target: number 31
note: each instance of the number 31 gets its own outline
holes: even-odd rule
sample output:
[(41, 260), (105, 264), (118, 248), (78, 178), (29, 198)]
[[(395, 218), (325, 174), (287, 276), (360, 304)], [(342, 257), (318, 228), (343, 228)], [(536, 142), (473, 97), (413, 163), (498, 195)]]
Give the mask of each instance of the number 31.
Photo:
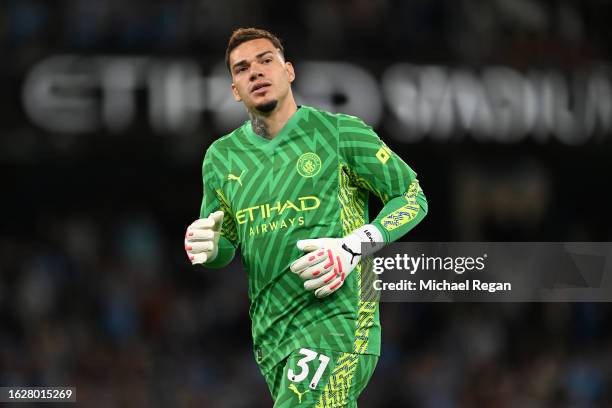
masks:
[(329, 357), (306, 348), (301, 348), (299, 353), (305, 356), (296, 362), (300, 369), (299, 373), (295, 373), (290, 367), (287, 373), (289, 381), (296, 382), (301, 382), (308, 376), (309, 370), (307, 363), (318, 357), (320, 363), (309, 385), (309, 389), (315, 389), (324, 371), (330, 360)]

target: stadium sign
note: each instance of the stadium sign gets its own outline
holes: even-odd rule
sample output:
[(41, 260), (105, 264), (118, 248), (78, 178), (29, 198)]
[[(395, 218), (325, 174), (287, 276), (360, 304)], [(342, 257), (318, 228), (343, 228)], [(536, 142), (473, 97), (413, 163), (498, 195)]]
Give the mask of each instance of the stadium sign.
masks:
[[(378, 78), (362, 67), (353, 63), (304, 61), (297, 64), (298, 77), (294, 89), (298, 102), (330, 110), (357, 115), (372, 125), (384, 128), (388, 135), (403, 143), (431, 140), (438, 142), (462, 141), (466, 138), (484, 142), (515, 143), (528, 139), (544, 142), (553, 139), (568, 145), (577, 145), (608, 135), (612, 129), (612, 75), (607, 66), (565, 73), (557, 69), (520, 71), (506, 66), (495, 66), (476, 69), (394, 63), (384, 69)], [(242, 106), (234, 101), (229, 90), (230, 80), (224, 65), (219, 63), (206, 73), (197, 60), (187, 59), (172, 60), (146, 57), (84, 57), (65, 55), (43, 59), (29, 71), (24, 82), (22, 96), (25, 111), (31, 121), (42, 129), (59, 134), (83, 134), (95, 132), (124, 133), (137, 122), (146, 120), (153, 133), (173, 135), (196, 134), (207, 121), (220, 135), (234, 128), (247, 118)]]

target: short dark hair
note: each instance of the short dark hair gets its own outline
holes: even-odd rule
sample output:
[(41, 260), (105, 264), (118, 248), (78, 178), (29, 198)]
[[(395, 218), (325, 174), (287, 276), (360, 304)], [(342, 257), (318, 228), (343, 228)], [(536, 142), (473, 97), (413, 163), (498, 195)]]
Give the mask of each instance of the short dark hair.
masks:
[(229, 57), (231, 52), (237, 47), (243, 43), (253, 40), (262, 38), (268, 40), (273, 44), (275, 48), (279, 49), (284, 58), (284, 49), (279, 38), (267, 30), (255, 28), (237, 28), (232, 34), (228, 42), (225, 55), (225, 60), (227, 68), (231, 73), (231, 68), (229, 64)]

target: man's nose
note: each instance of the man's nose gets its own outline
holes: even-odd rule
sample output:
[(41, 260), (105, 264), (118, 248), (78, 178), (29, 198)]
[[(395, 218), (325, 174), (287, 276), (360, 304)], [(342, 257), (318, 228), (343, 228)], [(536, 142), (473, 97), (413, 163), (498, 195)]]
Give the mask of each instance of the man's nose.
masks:
[(250, 73), (250, 77), (251, 81), (255, 80), (259, 77), (263, 76), (263, 74), (260, 70), (256, 68), (252, 68)]

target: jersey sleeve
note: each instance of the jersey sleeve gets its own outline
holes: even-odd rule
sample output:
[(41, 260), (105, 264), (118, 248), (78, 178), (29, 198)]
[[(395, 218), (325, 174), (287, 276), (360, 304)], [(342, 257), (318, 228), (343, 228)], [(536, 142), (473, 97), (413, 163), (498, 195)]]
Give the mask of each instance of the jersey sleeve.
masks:
[(204, 159), (202, 168), (203, 188), (203, 197), (200, 210), (200, 218), (208, 217), (213, 212), (219, 210), (224, 211), (224, 217), (219, 241), (218, 256), (211, 262), (204, 263), (205, 267), (216, 268), (220, 268), (225, 266), (230, 263), (235, 254), (235, 250), (239, 244), (236, 224), (234, 215), (231, 209), (231, 205), (225, 197), (217, 181), (217, 176), (215, 170), (214, 160), (212, 152), (213, 146), (211, 146), (207, 152)]
[(375, 225), (381, 232), (385, 242), (392, 242), (400, 238), (418, 224), (427, 214), (428, 206), (425, 196), (419, 184), (416, 173), (395, 153), (387, 146), (381, 140), (371, 127), (358, 118), (347, 115), (339, 115), (338, 123), (339, 135), (339, 150), (340, 156), (346, 166), (346, 170), (353, 184), (374, 194), (382, 201), (384, 207), (371, 224)]

